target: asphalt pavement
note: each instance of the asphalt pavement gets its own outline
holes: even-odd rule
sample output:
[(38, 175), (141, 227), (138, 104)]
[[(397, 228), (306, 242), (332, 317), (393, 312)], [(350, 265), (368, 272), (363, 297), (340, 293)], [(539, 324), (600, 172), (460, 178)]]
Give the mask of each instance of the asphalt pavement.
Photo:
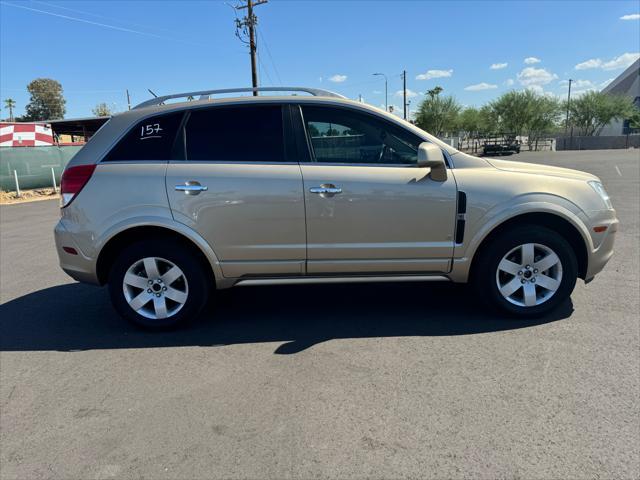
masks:
[(470, 300), (466, 286), (427, 283), (258, 287), (246, 287), (220, 292), (204, 315), (187, 329), (163, 333), (143, 332), (122, 321), (112, 309), (105, 289), (75, 283), (58, 268), (51, 231), (58, 217), (58, 202), (46, 201), (0, 207), (0, 479), (178, 478), (183, 479), (240, 478), (538, 478), (639, 478), (640, 474), (640, 227), (640, 152), (636, 151), (525, 153), (508, 158), (582, 169), (600, 176), (611, 195), (621, 221), (615, 255), (603, 273), (587, 286), (580, 280), (569, 302), (549, 317), (530, 322), (498, 319)]

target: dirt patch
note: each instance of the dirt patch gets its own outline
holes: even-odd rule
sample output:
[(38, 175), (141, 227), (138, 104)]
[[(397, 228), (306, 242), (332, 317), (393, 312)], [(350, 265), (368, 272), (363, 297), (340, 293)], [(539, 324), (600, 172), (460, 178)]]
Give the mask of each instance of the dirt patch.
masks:
[(16, 192), (9, 192), (0, 190), (0, 204), (9, 204), (22, 203), (41, 200), (55, 199), (59, 198), (59, 194), (51, 188), (40, 188), (42, 189), (25, 190), (21, 190), (21, 196), (17, 198)]

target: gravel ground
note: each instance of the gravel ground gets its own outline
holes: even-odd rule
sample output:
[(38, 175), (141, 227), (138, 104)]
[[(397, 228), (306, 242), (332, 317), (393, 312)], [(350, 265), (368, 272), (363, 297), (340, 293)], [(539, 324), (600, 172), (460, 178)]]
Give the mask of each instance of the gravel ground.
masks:
[(613, 260), (589, 286), (579, 282), (570, 302), (552, 316), (533, 322), (511, 322), (495, 318), (468, 300), (464, 285), (394, 284), (240, 288), (219, 293), (216, 303), (189, 329), (171, 333), (145, 333), (125, 324), (111, 309), (106, 290), (71, 282), (58, 268), (51, 232), (57, 218), (57, 201), (0, 207), (0, 479), (61, 478), (261, 478), (640, 478), (640, 431), (639, 222), (640, 156), (637, 150), (524, 154), (509, 158), (583, 169), (602, 177), (622, 221)]

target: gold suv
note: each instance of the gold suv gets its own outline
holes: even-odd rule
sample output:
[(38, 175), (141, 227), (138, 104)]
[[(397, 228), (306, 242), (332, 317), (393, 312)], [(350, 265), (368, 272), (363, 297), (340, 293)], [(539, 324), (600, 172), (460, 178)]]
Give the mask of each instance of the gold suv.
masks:
[[(62, 176), (62, 216), (54, 231), (62, 269), (76, 280), (108, 286), (114, 306), (123, 317), (146, 327), (169, 327), (196, 316), (213, 290), (249, 284), (447, 280), (472, 283), (482, 298), (510, 316), (537, 316), (552, 310), (570, 295), (578, 277), (589, 282), (611, 258), (618, 221), (608, 196), (597, 176), (573, 170), (477, 157), (462, 153), (418, 128), (383, 111), (326, 91), (298, 87), (218, 90), (171, 95), (150, 100), (109, 120), (71, 161)], [(311, 95), (261, 96), (209, 99), (210, 95), (254, 90), (305, 93)], [(169, 103), (181, 97), (199, 97), (197, 101)]]

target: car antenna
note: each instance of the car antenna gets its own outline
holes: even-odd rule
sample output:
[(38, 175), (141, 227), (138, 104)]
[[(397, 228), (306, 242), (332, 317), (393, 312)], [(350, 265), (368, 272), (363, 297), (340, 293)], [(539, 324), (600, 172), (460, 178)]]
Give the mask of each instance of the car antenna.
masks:
[[(156, 98), (159, 96), (155, 94), (151, 89), (146, 89)], [(164, 103), (165, 102), (161, 102), (160, 105), (163, 105)]]

